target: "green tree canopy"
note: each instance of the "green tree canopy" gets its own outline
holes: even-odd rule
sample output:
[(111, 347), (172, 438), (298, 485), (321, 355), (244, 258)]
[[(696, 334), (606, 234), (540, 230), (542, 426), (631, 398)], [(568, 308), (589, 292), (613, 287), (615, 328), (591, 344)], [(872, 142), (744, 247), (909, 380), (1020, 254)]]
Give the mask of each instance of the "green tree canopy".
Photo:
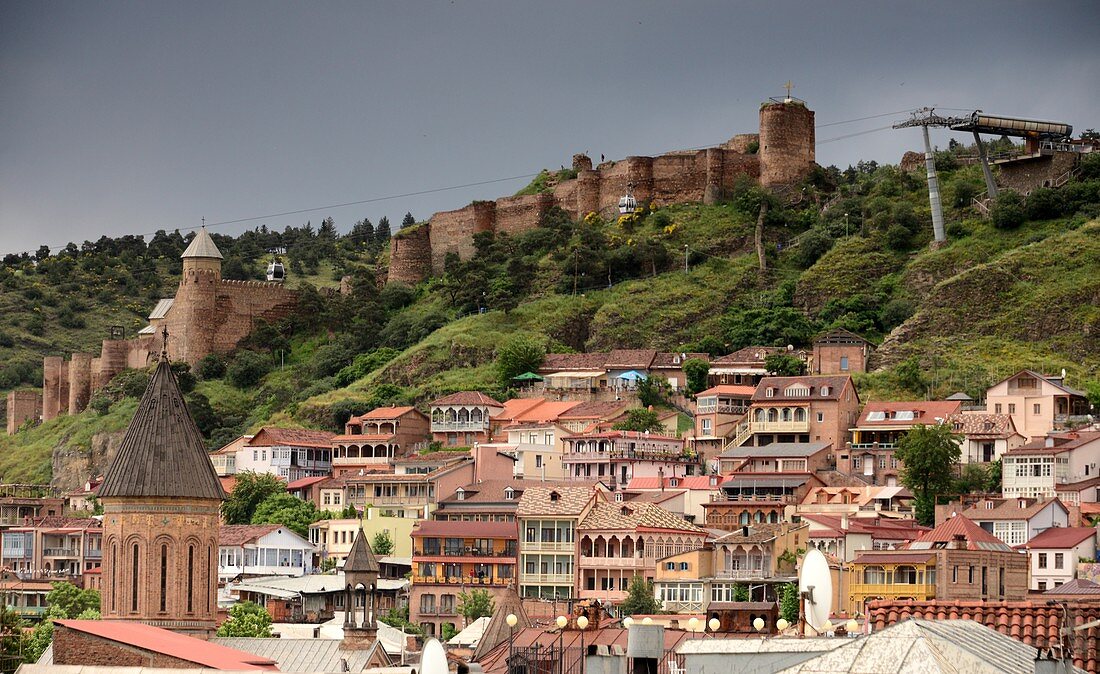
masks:
[(468, 593), (464, 591), (459, 594), (458, 603), (458, 611), (466, 620), (468, 624), (481, 617), (486, 617), (491, 616), (495, 607), (494, 601), (488, 591), (483, 589), (474, 589)]
[(961, 453), (958, 438), (948, 426), (941, 424), (936, 426), (916, 425), (899, 440), (895, 454), (896, 458), (903, 463), (900, 475), (902, 483), (913, 492), (918, 502), (917, 520), (923, 525), (930, 526), (934, 524), (934, 507), (937, 497), (950, 491), (954, 480), (954, 469), (959, 460)]
[(257, 507), (262, 501), (273, 495), (286, 493), (285, 484), (272, 474), (249, 471), (244, 471), (236, 475), (236, 482), (232, 492), (222, 506), (222, 514), (226, 524), (250, 524)]
[(694, 395), (707, 388), (707, 378), (710, 367), (709, 361), (697, 358), (691, 358), (683, 362), (682, 367), (686, 380), (687, 388), (690, 394)]
[(272, 617), (264, 607), (246, 600), (235, 605), (229, 610), (228, 619), (217, 629), (217, 637), (227, 637), (273, 638), (272, 626)]
[(394, 542), (388, 530), (381, 530), (372, 537), (370, 544), (373, 553), (379, 556), (392, 555), (394, 548)]
[(805, 374), (806, 370), (806, 363), (797, 357), (786, 353), (777, 353), (766, 356), (765, 361), (765, 369), (769, 374), (777, 376), (797, 376)]
[(634, 576), (629, 584), (626, 599), (618, 606), (622, 615), (647, 614), (657, 613), (660, 609), (660, 603), (655, 599), (653, 584), (640, 576)]
[(659, 405), (666, 401), (671, 392), (671, 387), (668, 381), (665, 377), (658, 375), (654, 375), (637, 381), (637, 392), (640, 403), (647, 407)]
[(313, 502), (300, 499), (285, 492), (271, 495), (257, 505), (250, 524), (278, 524), (286, 527), (303, 537), (307, 537), (309, 525), (321, 518), (321, 514)]
[(621, 430), (643, 432), (659, 432), (665, 430), (659, 419), (658, 415), (655, 411), (645, 408), (627, 410), (626, 418), (613, 426), (613, 430)]
[(546, 351), (544, 342), (532, 337), (518, 335), (510, 338), (501, 345), (497, 352), (497, 366), (501, 379), (505, 385), (510, 385), (512, 378), (524, 373), (536, 371), (542, 364), (545, 358)]

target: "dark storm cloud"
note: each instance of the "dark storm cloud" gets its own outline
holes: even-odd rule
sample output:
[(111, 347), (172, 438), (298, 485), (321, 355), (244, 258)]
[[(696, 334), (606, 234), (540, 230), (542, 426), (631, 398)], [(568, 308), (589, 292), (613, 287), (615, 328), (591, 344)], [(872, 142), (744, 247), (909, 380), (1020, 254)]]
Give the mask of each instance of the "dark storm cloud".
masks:
[[(512, 176), (569, 163), (576, 150), (612, 158), (718, 143), (737, 133), (756, 131), (758, 104), (790, 79), (823, 124), (933, 104), (1065, 120), (1079, 128), (1097, 127), (1100, 5), (1094, 2), (762, 3), (457, 2), (336, 3), (150, 3), (7, 2), (0, 7), (0, 251), (197, 225), (201, 217), (222, 221)], [(228, 233), (262, 222), (279, 227), (331, 215), (343, 231), (360, 217), (418, 215), (510, 193), (524, 183), (515, 181), (228, 226)], [(818, 162), (843, 166), (863, 158), (892, 163), (919, 141), (915, 131), (881, 131), (818, 145)], [(899, 115), (818, 129), (818, 141), (890, 125)]]

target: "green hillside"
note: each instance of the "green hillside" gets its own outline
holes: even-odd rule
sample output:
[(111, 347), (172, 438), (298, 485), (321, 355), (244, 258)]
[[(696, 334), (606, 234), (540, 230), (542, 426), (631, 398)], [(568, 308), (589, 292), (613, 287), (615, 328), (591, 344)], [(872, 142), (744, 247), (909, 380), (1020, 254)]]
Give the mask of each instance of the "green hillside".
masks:
[[(1078, 181), (1058, 190), (1038, 190), (1026, 199), (1005, 198), (991, 221), (978, 217), (969, 204), (982, 185), (976, 167), (954, 169), (949, 157), (940, 157), (949, 235), (945, 246), (932, 246), (924, 178), (873, 164), (819, 171), (794, 199), (767, 194), (745, 182), (715, 206), (679, 205), (608, 221), (592, 216), (574, 223), (563, 212), (552, 212), (537, 229), (511, 236), (476, 235), (473, 259), (448, 258), (444, 275), (411, 288), (395, 284), (378, 291), (371, 266), (387, 253), (359, 222), (349, 236), (298, 231), (290, 244), (291, 282), (312, 281), (302, 292), (306, 310), (278, 325), (264, 326), (234, 355), (204, 360), (193, 373), (198, 380), (188, 402), (212, 448), (268, 422), (338, 430), (349, 414), (390, 403), (422, 403), (443, 393), (475, 387), (504, 398), (510, 394), (496, 364), (502, 347), (520, 342), (551, 352), (647, 347), (723, 354), (750, 344), (807, 346), (817, 332), (834, 327), (850, 328), (879, 344), (875, 372), (858, 377), (862, 399), (943, 396), (961, 389), (974, 395), (1015, 369), (1067, 370), (1071, 384), (1083, 388), (1096, 382), (1100, 368), (1100, 166), (1087, 165)], [(76, 419), (60, 419), (0, 442), (0, 480), (45, 480), (51, 451), (58, 446), (83, 448), (94, 432), (116, 430), (136, 391), (121, 388)], [(52, 328), (34, 341), (24, 326), (35, 314), (12, 311), (8, 359), (32, 361), (41, 354), (90, 347), (90, 335), (108, 323), (70, 306), (86, 323), (81, 328), (62, 327), (56, 313), (67, 308), (60, 294), (48, 317)], [(173, 286), (174, 256), (152, 257), (152, 248), (135, 258), (152, 268), (131, 293), (101, 297), (104, 319), (140, 324), (152, 301)], [(241, 237), (216, 239), (238, 273), (259, 274), (275, 234), (259, 230)], [(18, 304), (46, 265), (4, 261), (0, 301)], [(329, 298), (310, 289), (351, 274), (352, 294)], [(753, 235), (763, 203), (764, 271), (760, 268)], [(76, 267), (90, 265), (77, 254)]]

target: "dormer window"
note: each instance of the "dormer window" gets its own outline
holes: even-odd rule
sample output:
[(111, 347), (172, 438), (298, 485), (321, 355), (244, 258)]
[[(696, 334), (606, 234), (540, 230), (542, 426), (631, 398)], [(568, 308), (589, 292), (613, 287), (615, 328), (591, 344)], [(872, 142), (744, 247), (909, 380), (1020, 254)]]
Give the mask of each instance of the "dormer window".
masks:
[(670, 478), (669, 481), (669, 486), (674, 487), (678, 486), (679, 482), (677, 478)]
[(987, 510), (991, 510), (994, 508), (994, 504), (992, 501), (988, 501), (984, 504)]
[(550, 501), (553, 502), (558, 502), (560, 499), (560, 495), (559, 493), (555, 491), (551, 491), (549, 495)]
[(831, 390), (829, 386), (822, 386), (821, 389), (821, 395), (822, 397), (826, 397), (830, 395), (830, 390)]
[(808, 397), (810, 394), (810, 388), (801, 384), (799, 385), (792, 385), (786, 389), (785, 394), (788, 397)]
[(621, 514), (624, 516), (628, 516), (632, 514), (632, 510), (627, 506), (623, 506), (620, 510)]
[(775, 389), (771, 387), (768, 387), (765, 392), (766, 397), (770, 398), (774, 397), (774, 393)]
[(461, 501), (465, 499), (466, 492), (460, 487), (455, 491), (456, 500)]
[(514, 500), (515, 494), (514, 490), (510, 486), (504, 490), (504, 496), (505, 500)]
[(623, 494), (620, 492), (616, 492), (615, 495), (615, 501), (618, 502), (622, 502), (623, 500)]

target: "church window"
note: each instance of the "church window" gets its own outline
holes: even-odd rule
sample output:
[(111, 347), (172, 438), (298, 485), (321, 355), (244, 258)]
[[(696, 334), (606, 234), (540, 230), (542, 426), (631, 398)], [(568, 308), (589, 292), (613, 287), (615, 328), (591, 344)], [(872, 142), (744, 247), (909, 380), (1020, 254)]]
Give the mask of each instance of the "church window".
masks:
[[(208, 553), (206, 565), (206, 581), (210, 584), (212, 577), (212, 568), (213, 546), (208, 546)], [(206, 603), (205, 607), (208, 614), (210, 611), (210, 592), (206, 591)]]
[(136, 542), (132, 547), (131, 586), (131, 612), (137, 612), (138, 608), (139, 565), (139, 547)]
[(187, 612), (193, 612), (193, 600), (194, 578), (194, 548), (193, 544), (188, 546), (187, 597)]
[(161, 545), (160, 572), (160, 611), (164, 613), (167, 609), (167, 564), (168, 552), (167, 545)]
[(112, 543), (111, 550), (111, 612), (114, 613), (117, 609), (117, 605), (118, 585), (117, 581), (118, 571), (118, 563), (117, 554), (118, 548), (117, 543)]

